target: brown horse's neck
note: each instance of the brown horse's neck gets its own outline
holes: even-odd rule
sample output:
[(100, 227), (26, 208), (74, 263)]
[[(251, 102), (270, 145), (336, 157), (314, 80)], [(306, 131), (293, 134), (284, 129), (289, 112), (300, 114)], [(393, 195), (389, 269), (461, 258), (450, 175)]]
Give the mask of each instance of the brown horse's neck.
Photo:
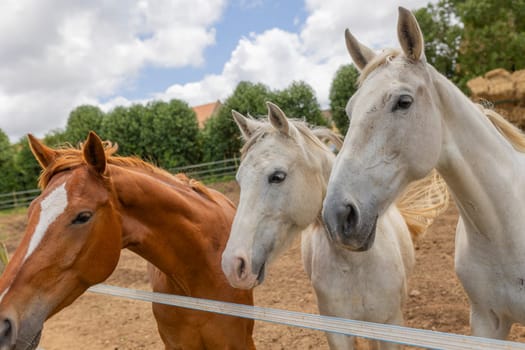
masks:
[(152, 263), (172, 279), (181, 289), (181, 293), (190, 294), (200, 286), (194, 284), (200, 280), (199, 275), (209, 282), (218, 279), (214, 276), (203, 276), (211, 271), (220, 271), (220, 257), (228, 236), (235, 209), (232, 203), (216, 192), (211, 192), (209, 196), (174, 178), (153, 175), (131, 169), (111, 167), (111, 175), (118, 197), (123, 229), (123, 248), (128, 248)]

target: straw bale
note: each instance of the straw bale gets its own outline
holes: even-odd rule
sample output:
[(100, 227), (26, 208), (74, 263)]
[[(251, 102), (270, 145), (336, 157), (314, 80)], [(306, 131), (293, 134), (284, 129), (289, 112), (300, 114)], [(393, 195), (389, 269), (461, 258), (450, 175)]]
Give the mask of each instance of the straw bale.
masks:
[(515, 97), (514, 88), (514, 83), (509, 72), (502, 68), (498, 68), (490, 71), (485, 74), (485, 78), (489, 81), (489, 85), (488, 98), (495, 101), (511, 99)]
[(514, 124), (524, 130), (525, 126), (525, 107), (523, 106), (515, 106), (509, 114), (508, 119), (510, 121)]
[(477, 98), (487, 98), (488, 96), (489, 88), (489, 84), (488, 80), (483, 77), (477, 77), (472, 79), (467, 82), (467, 86), (470, 90), (472, 93), (472, 97)]
[(523, 70), (519, 70), (512, 73), (511, 77), (514, 83), (515, 94), (517, 98), (524, 100), (525, 98), (525, 69), (521, 69)]
[(487, 72), (484, 76), (485, 78), (490, 80), (495, 79), (504, 78), (509, 79), (509, 78), (511, 74), (506, 70), (502, 68), (498, 68)]

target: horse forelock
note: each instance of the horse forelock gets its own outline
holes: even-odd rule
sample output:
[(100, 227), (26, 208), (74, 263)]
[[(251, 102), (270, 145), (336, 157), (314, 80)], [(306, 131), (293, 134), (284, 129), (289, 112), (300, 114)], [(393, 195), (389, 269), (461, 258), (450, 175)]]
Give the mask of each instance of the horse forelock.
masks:
[(385, 49), (380, 53), (373, 58), (361, 71), (357, 82), (360, 87), (368, 76), (378, 68), (393, 61), (397, 57), (401, 55), (401, 51), (397, 49)]
[[(164, 181), (173, 182), (190, 187), (195, 191), (204, 195), (214, 202), (214, 198), (206, 187), (198, 181), (190, 178), (183, 174), (178, 174), (174, 175), (143, 160), (137, 157), (123, 157), (114, 155), (118, 149), (118, 145), (105, 140), (104, 145), (104, 149), (106, 156), (106, 160), (108, 164), (124, 168), (128, 168), (138, 170), (143, 173), (148, 174), (154, 177), (163, 179)], [(82, 144), (79, 148), (69, 147), (56, 150), (57, 156), (55, 160), (45, 169), (42, 172), (39, 179), (39, 186), (41, 190), (45, 189), (51, 180), (56, 174), (86, 165), (87, 164), (83, 157)]]
[[(298, 119), (288, 119), (292, 127), (291, 129), (291, 136), (294, 140), (298, 140), (298, 135), (302, 136), (304, 140), (325, 150), (329, 148), (317, 137), (305, 121)], [(269, 122), (265, 121), (260, 127), (256, 129), (245, 143), (241, 149), (241, 161), (245, 158), (249, 150), (259, 141), (263, 139), (270, 134), (275, 134), (279, 133)], [(326, 134), (334, 132), (330, 130), (326, 128)], [(323, 129), (323, 127), (318, 127), (318, 129)]]

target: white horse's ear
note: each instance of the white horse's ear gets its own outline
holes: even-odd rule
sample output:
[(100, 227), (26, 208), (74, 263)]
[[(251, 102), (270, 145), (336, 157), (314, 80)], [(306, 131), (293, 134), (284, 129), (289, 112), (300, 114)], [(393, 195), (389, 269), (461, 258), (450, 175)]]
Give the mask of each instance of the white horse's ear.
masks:
[(268, 118), (272, 126), (282, 133), (289, 135), (289, 123), (287, 118), (283, 111), (275, 104), (271, 102), (266, 102), (268, 110)]
[(345, 40), (347, 49), (354, 63), (359, 70), (362, 70), (375, 56), (374, 51), (365, 46), (358, 41), (351, 33), (347, 28), (345, 31)]
[(258, 124), (254, 119), (248, 118), (243, 115), (240, 113), (234, 110), (232, 110), (232, 115), (234, 120), (238, 126), (242, 136), (244, 140), (248, 140), (256, 129), (257, 129), (259, 125)]
[(408, 58), (415, 61), (424, 60), (424, 41), (422, 33), (418, 23), (415, 17), (410, 10), (399, 6), (399, 14), (397, 30), (399, 42), (404, 53)]

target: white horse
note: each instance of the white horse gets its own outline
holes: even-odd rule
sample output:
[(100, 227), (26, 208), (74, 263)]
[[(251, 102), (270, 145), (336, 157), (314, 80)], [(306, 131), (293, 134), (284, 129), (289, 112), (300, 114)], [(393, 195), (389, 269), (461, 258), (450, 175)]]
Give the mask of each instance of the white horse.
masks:
[(372, 248), (374, 226), (378, 215), (386, 211), (399, 193), (412, 180), (421, 178), (434, 168), (443, 176), (452, 193), (460, 212), (456, 235), (455, 269), (470, 299), (472, 333), (477, 336), (505, 338), (513, 322), (525, 323), (525, 138), (519, 131), (495, 112), (485, 110), (472, 102), (456, 87), (425, 61), (423, 39), (418, 23), (410, 11), (399, 8), (398, 37), (402, 50), (387, 50), (377, 55), (358, 41), (346, 30), (346, 45), (357, 67), (361, 70), (360, 87), (348, 103), (346, 109), (351, 121), (344, 145), (336, 160), (325, 199), (323, 217), (332, 236), (351, 249)]
[[(237, 175), (237, 180), (241, 188), (240, 201), (228, 242), (222, 257), (222, 268), (233, 287), (249, 289), (263, 282), (266, 266), (288, 247), (297, 235), (302, 232), (302, 252), (304, 267), (315, 289), (320, 314), (384, 323), (403, 324), (402, 306), (406, 293), (406, 279), (414, 264), (414, 251), (408, 227), (398, 209), (393, 204), (379, 219), (377, 230), (377, 243), (374, 248), (362, 253), (356, 253), (334, 245), (329, 240), (320, 217), (324, 195), (335, 156), (325, 144), (302, 122), (288, 120), (282, 111), (276, 105), (268, 103), (269, 123), (248, 118), (234, 111), (233, 115), (246, 141), (242, 151), (242, 159)], [(443, 182), (430, 185), (423, 183), (424, 191), (420, 191), (415, 202), (428, 210), (426, 220), (416, 231), (424, 231), (437, 213), (447, 205), (446, 187)], [(341, 335), (327, 334), (331, 349), (353, 349), (353, 338)], [(412, 209), (413, 219), (421, 223), (422, 213), (412, 204), (404, 209)], [(383, 342), (381, 349), (397, 349), (398, 345)], [(337, 139), (334, 134), (325, 129), (316, 133)]]

